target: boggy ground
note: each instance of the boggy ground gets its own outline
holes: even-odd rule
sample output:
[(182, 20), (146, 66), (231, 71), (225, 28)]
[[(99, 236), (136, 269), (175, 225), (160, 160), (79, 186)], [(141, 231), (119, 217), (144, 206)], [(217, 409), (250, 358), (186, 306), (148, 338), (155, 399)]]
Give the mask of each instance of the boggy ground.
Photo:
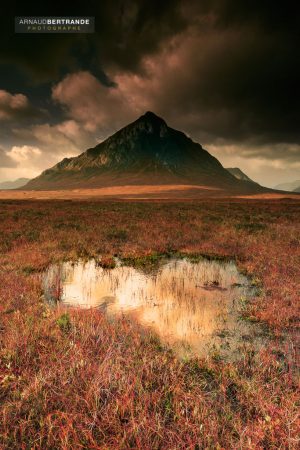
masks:
[[(126, 448), (157, 449), (298, 449), (299, 425), (297, 413), (297, 330), (299, 315), (300, 241), (300, 203), (293, 200), (221, 200), (176, 202), (24, 201), (0, 201), (0, 449), (122, 449)], [(217, 354), (207, 359), (179, 360), (152, 335), (141, 333), (137, 326), (124, 319), (112, 324), (98, 311), (85, 311), (50, 309), (42, 298), (41, 273), (49, 263), (62, 259), (105, 255), (108, 266), (111, 256), (116, 254), (136, 259), (141, 264), (155, 262), (158, 254), (180, 252), (234, 258), (240, 268), (253, 276), (260, 295), (245, 307), (244, 320), (262, 321), (275, 341), (258, 356), (246, 350), (237, 364), (225, 363)]]

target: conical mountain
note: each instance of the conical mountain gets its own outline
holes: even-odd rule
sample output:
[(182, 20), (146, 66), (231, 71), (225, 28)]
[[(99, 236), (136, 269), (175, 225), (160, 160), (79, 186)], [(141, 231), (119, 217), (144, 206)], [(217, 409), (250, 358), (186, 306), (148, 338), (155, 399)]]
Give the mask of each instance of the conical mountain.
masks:
[(183, 133), (168, 126), (165, 121), (151, 112), (147, 112), (134, 122), (123, 128), (95, 147), (88, 150), (76, 157), (64, 159), (52, 168), (45, 171), (38, 177), (32, 180), (26, 185), (26, 189), (56, 189), (87, 188), (128, 185), (139, 185), (188, 184), (209, 186), (228, 191), (258, 191), (263, 189), (258, 185), (237, 179), (224, 168), (217, 159), (204, 150), (200, 144), (194, 142)]

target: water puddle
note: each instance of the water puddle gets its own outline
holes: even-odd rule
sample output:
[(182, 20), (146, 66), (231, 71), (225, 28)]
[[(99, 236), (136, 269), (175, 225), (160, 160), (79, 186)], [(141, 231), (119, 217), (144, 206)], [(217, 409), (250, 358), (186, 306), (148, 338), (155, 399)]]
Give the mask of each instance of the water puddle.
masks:
[(44, 279), (44, 291), (46, 299), (52, 303), (59, 302), (63, 305), (84, 308), (99, 308), (112, 318), (121, 315), (126, 315), (156, 333), (163, 343), (170, 345), (179, 355), (193, 354), (204, 356), (212, 352), (230, 359), (238, 358), (243, 347), (257, 348), (263, 344), (259, 327), (240, 319), (241, 308), (249, 298), (254, 295), (254, 290), (249, 280), (238, 271), (235, 263), (203, 260), (199, 262), (192, 262), (187, 259), (169, 259), (161, 263), (157, 269), (148, 274), (133, 267), (122, 265), (120, 261), (114, 269), (102, 269), (93, 259), (87, 262), (79, 261), (75, 263), (67, 262), (49, 267)]

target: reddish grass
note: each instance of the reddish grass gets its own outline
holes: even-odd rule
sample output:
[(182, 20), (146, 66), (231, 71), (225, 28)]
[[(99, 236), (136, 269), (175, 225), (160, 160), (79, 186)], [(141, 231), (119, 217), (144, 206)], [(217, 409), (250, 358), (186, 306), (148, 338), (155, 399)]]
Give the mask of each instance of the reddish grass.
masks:
[[(297, 413), (298, 392), (296, 382), (296, 358), (299, 311), (300, 252), (299, 201), (222, 201), (213, 200), (184, 203), (118, 202), (1, 201), (0, 208), (0, 448), (43, 449), (117, 449), (130, 448), (153, 449), (257, 449), (298, 448), (299, 424)], [(112, 324), (98, 311), (67, 311), (49, 308), (42, 299), (41, 272), (50, 262), (62, 259), (104, 255), (103, 263), (110, 264), (112, 255), (138, 256), (175, 251), (204, 254), (235, 258), (240, 268), (254, 275), (258, 284), (263, 287), (262, 293), (249, 305), (247, 313), (250, 320), (263, 320), (277, 339), (258, 357), (247, 351), (238, 363), (231, 364), (213, 358), (178, 361), (168, 349), (162, 348), (156, 337), (142, 332), (138, 327), (125, 319)]]

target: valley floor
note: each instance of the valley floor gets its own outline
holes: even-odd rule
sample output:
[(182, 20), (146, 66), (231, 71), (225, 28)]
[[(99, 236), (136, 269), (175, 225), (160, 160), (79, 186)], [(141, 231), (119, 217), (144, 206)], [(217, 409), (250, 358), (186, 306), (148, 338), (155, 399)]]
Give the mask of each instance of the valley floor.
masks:
[[(299, 393), (297, 383), (299, 371), (299, 346), (300, 202), (295, 199), (218, 199), (178, 201), (146, 201), (54, 200), (23, 200), (20, 191), (5, 200), (2, 190), (0, 204), (0, 449), (121, 449), (128, 448), (155, 449), (299, 449)], [(144, 332), (124, 318), (113, 324), (98, 310), (82, 311), (49, 307), (43, 299), (42, 273), (51, 262), (104, 255), (108, 259), (116, 255), (154, 261), (159, 254), (172, 254), (176, 252), (234, 259), (241, 270), (253, 276), (258, 289), (257, 296), (245, 309), (243, 320), (263, 323), (271, 343), (259, 355), (246, 349), (238, 363), (228, 363), (216, 355), (201, 359), (179, 360), (152, 335)]]
[[(164, 184), (160, 185), (127, 185), (96, 188), (86, 188), (51, 190), (0, 190), (0, 200), (8, 199), (25, 200), (48, 200), (71, 199), (75, 200), (118, 199), (161, 199), (176, 200), (203, 199), (208, 197), (215, 198), (228, 198), (228, 193), (223, 189), (205, 185)], [(237, 194), (230, 196), (236, 198), (273, 199), (291, 198), (295, 200), (300, 200), (300, 194), (286, 192), (277, 192), (266, 192), (249, 195)]]

